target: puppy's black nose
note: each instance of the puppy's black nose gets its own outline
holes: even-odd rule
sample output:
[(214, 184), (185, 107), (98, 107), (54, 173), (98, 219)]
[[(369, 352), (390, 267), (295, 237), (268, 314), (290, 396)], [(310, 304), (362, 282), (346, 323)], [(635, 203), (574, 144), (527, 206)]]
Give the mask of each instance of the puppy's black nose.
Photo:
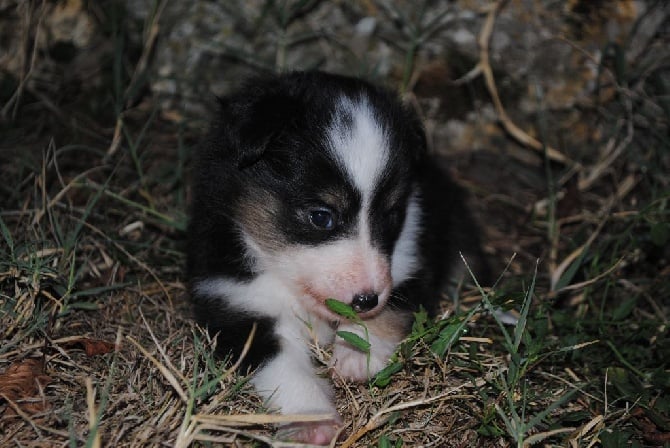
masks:
[(365, 312), (371, 310), (377, 306), (378, 302), (378, 295), (373, 293), (369, 293), (367, 294), (358, 294), (354, 296), (351, 305), (356, 312)]

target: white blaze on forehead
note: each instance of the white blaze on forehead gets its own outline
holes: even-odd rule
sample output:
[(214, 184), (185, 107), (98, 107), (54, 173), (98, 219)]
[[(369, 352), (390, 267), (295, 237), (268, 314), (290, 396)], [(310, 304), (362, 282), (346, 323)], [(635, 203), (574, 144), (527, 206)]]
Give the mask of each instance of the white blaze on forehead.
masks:
[(346, 174), (353, 185), (361, 194), (361, 208), (359, 212), (358, 235), (358, 242), (363, 250), (364, 265), (371, 276), (375, 270), (379, 254), (372, 246), (368, 216), (374, 190), (389, 161), (389, 141), (388, 134), (381, 123), (376, 117), (368, 98), (362, 95), (353, 99), (344, 95), (339, 98), (333, 120), (328, 131), (329, 149)]
[(328, 135), (331, 153), (342, 166), (352, 182), (362, 193), (364, 204), (369, 201), (377, 180), (385, 168), (389, 158), (388, 137), (381, 123), (375, 118), (375, 114), (367, 98), (361, 97), (353, 99), (342, 95), (337, 105), (334, 118), (328, 131)]

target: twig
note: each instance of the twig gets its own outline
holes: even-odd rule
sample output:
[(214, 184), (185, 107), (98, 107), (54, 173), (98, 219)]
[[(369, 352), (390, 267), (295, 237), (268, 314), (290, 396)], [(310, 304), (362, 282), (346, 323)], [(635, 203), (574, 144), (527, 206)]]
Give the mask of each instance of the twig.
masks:
[(504, 129), (515, 139), (520, 143), (539, 152), (544, 152), (549, 159), (568, 165), (572, 165), (575, 163), (562, 153), (555, 149), (540, 142), (518, 127), (509, 117), (500, 99), (489, 60), (489, 45), (495, 22), (496, 17), (506, 2), (506, 0), (499, 0), (488, 9), (487, 17), (478, 38), (478, 42), (480, 49), (480, 59), (477, 67), (470, 72), (468, 76), (473, 76), (478, 70), (483, 74), (486, 86), (491, 97), (499, 119)]
[[(583, 282), (578, 285), (565, 286), (556, 292), (556, 288), (561, 277), (571, 264), (575, 260), (583, 254), (595, 240), (611, 217), (611, 211), (617, 201), (619, 201), (629, 193), (637, 181), (633, 175), (630, 175), (621, 182), (617, 191), (608, 200), (598, 213), (602, 217), (596, 228), (585, 243), (568, 255), (556, 268), (552, 270), (550, 282), (550, 295), (552, 296), (558, 292), (576, 289), (580, 287), (587, 286), (589, 282)], [(609, 273), (618, 266), (621, 260), (605, 273)], [(594, 279), (600, 279), (603, 273)]]
[(171, 371), (175, 373), (184, 384), (188, 383), (187, 379), (183, 376), (179, 369), (174, 366), (170, 360), (164, 348), (156, 337), (151, 327), (147, 321), (141, 308), (138, 309), (141, 318), (149, 334), (161, 356)]
[(612, 266), (605, 271), (594, 277), (588, 280), (566, 286), (555, 292), (554, 294), (559, 294), (568, 291), (572, 291), (582, 289), (595, 283), (617, 270), (623, 261), (625, 257), (621, 257), (620, 259), (615, 262)]
[(70, 189), (77, 187), (80, 180), (85, 179), (88, 175), (105, 167), (101, 166), (97, 166), (84, 171), (78, 174), (53, 197), (49, 201), (44, 207), (37, 209), (31, 225), (35, 226), (39, 223), (48, 210), (55, 206)]
[(625, 102), (626, 112), (626, 135), (622, 141), (615, 147), (614, 145), (615, 137), (610, 140), (607, 145), (602, 158), (594, 167), (589, 170), (585, 177), (579, 180), (578, 185), (579, 191), (584, 191), (590, 188), (607, 170), (620, 155), (626, 150), (633, 139), (634, 135), (632, 100), (626, 96)]
[(98, 418), (97, 414), (98, 412), (95, 405), (95, 390), (93, 386), (91, 378), (87, 377), (85, 380), (86, 392), (86, 399), (89, 423), (89, 438), (93, 433), (93, 439), (90, 446), (94, 448), (100, 448), (101, 444), (100, 434), (98, 430)]
[(367, 433), (377, 428), (388, 421), (391, 416), (390, 414), (400, 411), (429, 404), (437, 401), (470, 397), (467, 395), (460, 394), (456, 395), (450, 395), (467, 387), (481, 387), (488, 382), (505, 372), (508, 368), (504, 367), (488, 374), (483, 378), (469, 381), (437, 395), (423, 399), (420, 399), (402, 403), (382, 409), (370, 418), (366, 424), (344, 441), (340, 448), (346, 448), (350, 447)]
[(112, 239), (102, 231), (89, 223), (85, 221), (80, 221), (82, 224), (104, 238), (115, 246), (120, 251), (148, 273), (153, 278), (168, 300), (170, 307), (173, 307), (172, 297), (163, 283), (154, 270), (150, 268), (147, 264), (143, 262), (129, 252), (119, 243)]
[(167, 380), (184, 403), (187, 404), (189, 400), (188, 396), (175, 377), (171, 372), (152, 355), (138, 342), (134, 338), (130, 336), (126, 336), (126, 339), (130, 341), (136, 348), (156, 366), (166, 380)]
[(131, 89), (135, 87), (135, 84), (142, 73), (143, 74), (146, 70), (149, 59), (153, 51), (160, 29), (159, 21), (167, 3), (167, 0), (162, 0), (156, 9), (156, 12), (152, 18), (152, 19), (139, 60), (135, 66), (135, 69), (124, 94), (126, 101), (125, 108), (130, 107), (133, 98), (130, 97)]

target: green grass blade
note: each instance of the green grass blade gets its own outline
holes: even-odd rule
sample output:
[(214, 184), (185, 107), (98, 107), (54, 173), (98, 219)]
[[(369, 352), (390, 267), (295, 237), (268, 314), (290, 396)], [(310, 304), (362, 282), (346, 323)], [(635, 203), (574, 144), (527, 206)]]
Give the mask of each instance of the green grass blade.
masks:
[(359, 315), (355, 312), (351, 306), (343, 302), (333, 299), (326, 299), (325, 303), (328, 308), (335, 313), (348, 319), (356, 322), (360, 321)]
[(518, 351), (526, 329), (530, 307), (535, 290), (537, 275), (538, 274), (539, 258), (536, 262), (535, 269), (530, 286), (525, 297), (517, 324), (514, 330), (514, 348)]
[(339, 337), (349, 344), (361, 351), (369, 354), (370, 348), (370, 343), (366, 340), (360, 336), (352, 332), (346, 331), (337, 331), (336, 333), (338, 337)]

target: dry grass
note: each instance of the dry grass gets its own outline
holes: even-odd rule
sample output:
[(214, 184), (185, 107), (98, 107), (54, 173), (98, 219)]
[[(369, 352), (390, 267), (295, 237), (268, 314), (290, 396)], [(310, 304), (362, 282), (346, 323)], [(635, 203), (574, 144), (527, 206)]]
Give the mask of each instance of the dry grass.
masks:
[[(492, 290), (459, 288), (457, 301), (445, 300), (442, 321), (420, 321), (395, 358), (396, 371), (388, 385), (357, 385), (335, 378), (338, 408), (346, 424), (339, 447), (390, 446), (661, 446), (670, 444), (670, 391), (668, 320), (670, 289), (668, 201), (670, 197), (667, 88), (657, 62), (639, 57), (623, 78), (603, 61), (601, 97), (589, 99), (579, 112), (580, 119), (602, 130), (599, 137), (557, 150), (542, 142), (569, 125), (560, 112), (542, 112), (535, 123), (519, 123), (499, 94), (486, 46), (503, 1), (481, 12), (487, 17), (479, 34), (482, 51), (477, 65), (454, 84), (474, 84), (483, 75), (483, 93), (492, 97), (504, 134), (495, 129), (492, 137), (509, 149), (509, 154), (491, 149), (450, 156), (458, 181), (472, 191), (474, 208), (484, 224), (486, 248), (502, 277)], [(0, 446), (287, 446), (273, 437), (272, 425), (287, 418), (315, 418), (269, 414), (245, 378), (233, 372), (234, 359), (223, 363), (212, 358), (212, 342), (190, 319), (182, 269), (189, 156), (200, 131), (174, 123), (174, 111), (157, 111), (152, 97), (140, 95), (159, 27), (161, 8), (147, 27), (144, 44), (119, 82), (125, 95), (100, 100), (103, 107), (93, 114), (81, 100), (92, 92), (81, 90), (67, 100), (31, 81), (40, 58), (30, 39), (44, 19), (45, 2), (20, 7), (25, 67), (2, 110), (0, 213)], [(422, 75), (413, 46), (408, 53), (400, 87), (420, 108), (423, 103), (410, 89)], [(506, 328), (491, 311), (500, 307), (518, 312), (519, 325)], [(661, 33), (646, 43), (651, 48), (663, 48), (666, 62), (668, 37)], [(314, 357), (325, 363), (328, 349), (319, 348)], [(129, 58), (111, 61), (127, 65)]]

